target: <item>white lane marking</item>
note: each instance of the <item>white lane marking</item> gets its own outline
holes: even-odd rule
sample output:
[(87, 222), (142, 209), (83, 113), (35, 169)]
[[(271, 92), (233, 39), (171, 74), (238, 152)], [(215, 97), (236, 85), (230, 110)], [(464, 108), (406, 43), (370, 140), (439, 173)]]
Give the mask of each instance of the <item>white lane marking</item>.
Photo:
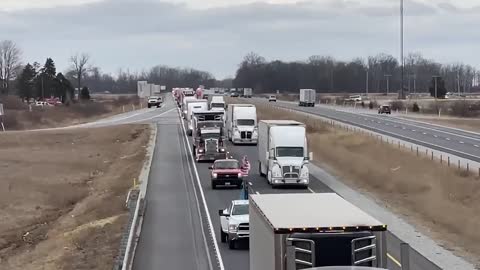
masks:
[(315, 191), (313, 191), (309, 186), (308, 189), (311, 193), (315, 193)]
[(463, 141), (459, 141), (460, 144), (464, 144), (464, 142)]
[(423, 135), (427, 135), (427, 133), (425, 132), (423, 132)]
[(253, 186), (252, 182), (248, 182), (249, 185), (252, 186)]
[(209, 226), (209, 230), (211, 235), (213, 239), (213, 241), (215, 252), (217, 256), (220, 270), (225, 270), (224, 264), (223, 261), (218, 245), (215, 233), (213, 229), (213, 224), (211, 218), (203, 189), (201, 185), (200, 178), (198, 172), (197, 167), (194, 160), (192, 151), (189, 143), (188, 142), (188, 137), (182, 121), (181, 123), (182, 129), (184, 134), (185, 142), (188, 148), (188, 156), (191, 157), (196, 178), (198, 187), (200, 191), (202, 202), (204, 206), (207, 217), (207, 219)]
[(385, 125), (389, 126), (391, 124), (385, 123)]
[(149, 112), (152, 110), (148, 110), (142, 109), (146, 111), (136, 113), (128, 116), (118, 118), (110, 119), (103, 119), (96, 122), (88, 123), (89, 124), (108, 124), (120, 121), (134, 117), (138, 115), (144, 114)]
[(417, 130), (413, 129), (411, 130), (414, 132)]
[(439, 136), (437, 135), (432, 135), (436, 138)]
[(474, 145), (474, 147), (479, 147), (479, 145)]
[(129, 122), (127, 123), (133, 123), (145, 121), (160, 117), (176, 109), (177, 108), (173, 108), (157, 115), (147, 118), (139, 120), (137, 120)]
[(405, 130), (407, 128), (403, 126), (402, 125), (402, 129)]
[(260, 192), (256, 191), (256, 194), (260, 194)]
[(376, 122), (379, 124), (382, 122), (378, 121)]
[(445, 139), (449, 141), (450, 139), (451, 138), (447, 138)]
[(368, 121), (368, 119), (366, 118), (363, 119), (366, 121)]
[[(201, 212), (200, 206), (200, 202), (198, 197), (196, 188), (195, 187), (193, 188), (196, 202), (197, 213), (198, 213), (200, 219), (200, 225), (207, 255), (208, 262), (211, 270), (212, 268), (213, 270), (213, 266), (209, 250), (207, 238), (205, 234), (205, 232), (203, 222), (203, 216)], [(192, 172), (192, 166), (187, 156), (187, 162), (190, 179), (194, 179)], [(183, 146), (184, 149), (186, 154), (188, 155), (188, 152), (186, 146), (187, 142), (184, 141)], [(187, 183), (186, 179), (184, 182), (186, 192), (188, 190)], [(193, 228), (193, 218), (191, 214), (191, 225)]]
[(395, 125), (393, 126), (396, 128), (399, 126)]

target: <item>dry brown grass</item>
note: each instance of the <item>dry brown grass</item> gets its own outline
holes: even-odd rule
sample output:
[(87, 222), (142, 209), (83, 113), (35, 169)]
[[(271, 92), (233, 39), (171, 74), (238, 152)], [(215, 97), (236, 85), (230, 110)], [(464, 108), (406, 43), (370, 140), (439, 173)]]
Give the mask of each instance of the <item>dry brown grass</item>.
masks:
[(257, 110), (259, 119), (288, 119), (300, 121), (307, 125), (309, 146), (314, 153), (315, 163), (329, 168), (344, 181), (351, 186), (369, 193), (383, 201), (397, 212), (407, 218), (428, 234), (449, 248), (480, 262), (480, 231), (480, 182), (477, 177), (447, 167), (393, 146), (384, 144), (364, 135), (336, 129), (312, 117), (275, 108), (261, 103), (257, 103)]
[(43, 128), (60, 127), (79, 124), (96, 120), (117, 114), (122, 113), (124, 107), (126, 112), (133, 110), (132, 105), (135, 105), (135, 109), (139, 109), (141, 100), (137, 97), (131, 97), (123, 96), (116, 99), (98, 99), (94, 102), (87, 102), (71, 104), (70, 106), (40, 107), (33, 106), (31, 113), (27, 106), (15, 97), (10, 96), (2, 98), (5, 103), (5, 115), (3, 119), (4, 124), (7, 130), (23, 130)]
[(136, 125), (126, 125), (115, 127), (37, 132), (15, 132), (0, 134), (0, 269), (11, 270), (68, 269), (112, 269), (114, 259), (117, 255), (122, 231), (128, 216), (125, 207), (126, 194), (138, 175), (145, 159), (145, 147), (148, 142), (150, 132), (148, 126)]

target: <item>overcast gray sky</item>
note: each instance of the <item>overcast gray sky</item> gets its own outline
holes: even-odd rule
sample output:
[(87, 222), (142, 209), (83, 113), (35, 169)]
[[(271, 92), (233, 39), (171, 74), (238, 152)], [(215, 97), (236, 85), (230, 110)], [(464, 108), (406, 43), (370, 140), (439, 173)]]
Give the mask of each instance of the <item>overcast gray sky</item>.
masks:
[[(268, 59), (293, 60), (303, 60), (312, 55), (329, 55), (344, 60), (371, 55), (383, 52), (399, 57), (399, 0), (318, 0), (304, 1), (282, 0), (63, 0), (0, 0), (0, 39), (12, 39), (24, 50), (24, 62), (44, 62), (46, 57), (52, 57), (61, 71), (67, 68), (69, 56), (76, 52), (88, 52), (92, 57), (93, 63), (104, 71), (114, 73), (120, 68), (134, 70), (140, 70), (158, 64), (196, 68), (209, 71), (219, 78), (233, 76), (239, 63), (247, 52), (254, 51)], [(427, 57), (445, 63), (463, 62), (480, 68), (480, 2), (476, 0), (405, 0), (406, 18), (405, 52), (421, 52)]]

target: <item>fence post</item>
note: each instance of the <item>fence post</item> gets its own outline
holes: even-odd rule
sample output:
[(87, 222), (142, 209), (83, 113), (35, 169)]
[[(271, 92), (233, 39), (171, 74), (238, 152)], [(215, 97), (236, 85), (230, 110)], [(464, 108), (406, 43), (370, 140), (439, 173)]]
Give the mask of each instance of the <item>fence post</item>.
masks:
[(443, 157), (444, 156), (440, 155), (440, 162), (442, 165), (443, 161)]
[(467, 173), (469, 173), (469, 163), (467, 161)]
[(419, 155), (419, 150), (418, 145), (416, 149), (417, 155), (418, 157)]
[(426, 156), (428, 156), (428, 149), (426, 149)]
[(431, 160), (434, 160), (434, 154), (432, 150), (431, 155)]
[(401, 243), (401, 253), (400, 257), (401, 263), (401, 269), (404, 270), (410, 270), (410, 257), (409, 259), (410, 248), (409, 244), (405, 243)]
[(458, 169), (460, 169), (460, 160), (458, 160)]
[(400, 149), (401, 148), (401, 144), (399, 140), (398, 142), (398, 148)]
[(450, 156), (446, 157), (448, 158), (448, 167), (450, 167)]

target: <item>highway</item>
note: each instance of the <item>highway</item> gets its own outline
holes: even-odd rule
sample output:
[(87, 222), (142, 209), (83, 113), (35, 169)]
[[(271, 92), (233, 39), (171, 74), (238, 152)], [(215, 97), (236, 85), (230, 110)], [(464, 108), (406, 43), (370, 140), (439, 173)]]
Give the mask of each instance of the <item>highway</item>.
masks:
[[(127, 113), (92, 123), (87, 127), (135, 123), (155, 123), (158, 128), (156, 143), (146, 197), (146, 212), (134, 261), (133, 269), (140, 270), (158, 269), (243, 270), (249, 269), (249, 257), (248, 242), (242, 243), (237, 250), (230, 250), (226, 244), (220, 242), (220, 226), (218, 210), (225, 208), (231, 200), (240, 198), (240, 189), (224, 189), (212, 190), (210, 186), (210, 172), (208, 168), (211, 163), (194, 163), (191, 154), (191, 137), (186, 136), (183, 124), (170, 97), (161, 109), (145, 109)], [(265, 179), (259, 175), (255, 160), (258, 154), (256, 146), (235, 146), (229, 143), (228, 150), (231, 156), (238, 160), (246, 154), (253, 163), (248, 180), (250, 192), (259, 194), (272, 193), (308, 193), (334, 192), (311, 174), (311, 183), (308, 189), (272, 189)], [(400, 270), (400, 240), (389, 232), (387, 236), (388, 250), (388, 267), (392, 270)], [(435, 270), (440, 269), (416, 252), (411, 252), (411, 269), (426, 270)], [(278, 106), (286, 106), (282, 102)]]
[(457, 129), (423, 123), (388, 115), (379, 115), (370, 113), (360, 109), (358, 111), (352, 110), (338, 109), (333, 106), (320, 105), (315, 107), (299, 107), (296, 103), (279, 101), (275, 104), (271, 104), (279, 107), (291, 109), (308, 113), (328, 118), (334, 120), (366, 129), (430, 148), (474, 161), (480, 162), (480, 134)]

